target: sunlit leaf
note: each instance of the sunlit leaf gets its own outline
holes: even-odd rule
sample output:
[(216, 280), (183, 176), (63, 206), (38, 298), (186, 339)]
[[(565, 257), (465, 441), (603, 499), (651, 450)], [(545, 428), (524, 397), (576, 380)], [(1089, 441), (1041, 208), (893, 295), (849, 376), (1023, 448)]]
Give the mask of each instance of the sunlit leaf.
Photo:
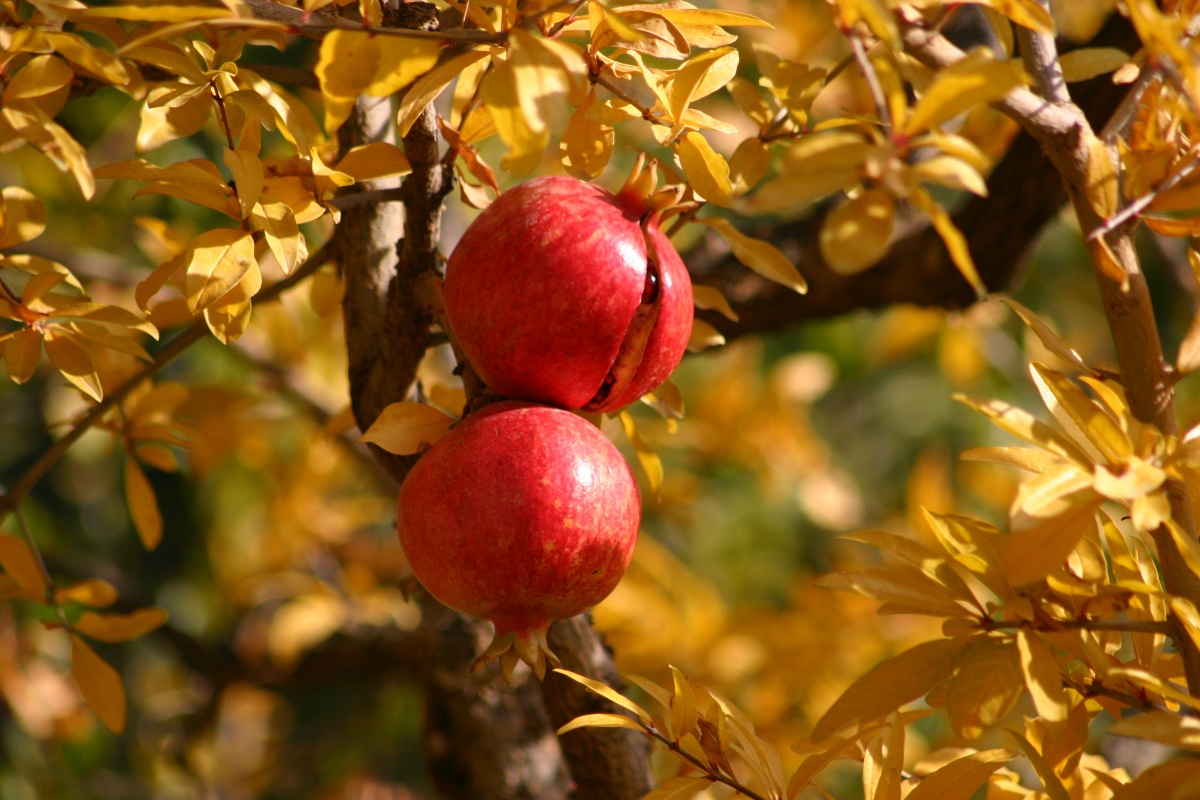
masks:
[(388, 142), (372, 142), (351, 148), (337, 164), (337, 170), (351, 176), (359, 183), (385, 177), (392, 177), (405, 175), (413, 171), (410, 162), (401, 149)]
[(1036, 582), (1061, 568), (1068, 555), (1082, 537), (1096, 525), (1094, 516), (1100, 505), (1100, 498), (1093, 493), (1081, 493), (1078, 497), (1072, 499), (1069, 510), (1060, 516), (1050, 517), (1029, 528), (1016, 532), (1007, 540), (1003, 555), (1003, 569), (1008, 581), (1016, 587)]
[(923, 777), (914, 789), (906, 796), (906, 800), (970, 800), (978, 789), (995, 771), (1015, 757), (1015, 752), (1004, 749), (992, 749), (969, 754), (953, 761), (934, 772)]
[(763, 277), (801, 293), (807, 292), (807, 283), (795, 268), (790, 259), (771, 243), (743, 234), (727, 219), (715, 217), (707, 217), (695, 220), (716, 230), (729, 244), (734, 256), (740, 262), (750, 268)]
[(896, 569), (869, 568), (858, 570), (839, 572), (823, 576), (815, 584), (824, 588), (851, 591), (886, 602), (895, 603), (919, 612), (934, 616), (972, 616), (971, 611), (955, 602), (933, 581), (923, 575), (902, 572)]
[(824, 714), (813, 728), (813, 739), (821, 740), (850, 724), (877, 719), (919, 698), (951, 674), (959, 657), (967, 645), (962, 639), (938, 639), (918, 645), (877, 665), (853, 683)]
[(93, 639), (106, 642), (122, 642), (137, 639), (162, 626), (167, 621), (167, 612), (159, 608), (142, 608), (127, 614), (101, 614), (89, 611), (84, 612), (74, 624), (75, 630)]
[(413, 124), (428, 105), (436, 99), (450, 82), (470, 66), (489, 55), (486, 50), (469, 50), (439, 64), (416, 81), (404, 95), (398, 113), (398, 129), (401, 136), (407, 135)]
[(5, 249), (31, 240), (42, 234), (46, 226), (46, 212), (43, 204), (35, 195), (22, 187), (14, 186), (5, 186), (2, 191), (3, 205), (3, 215), (0, 227), (0, 249)]
[(161, 541), (163, 526), (162, 518), (156, 497), (147, 477), (133, 457), (127, 457), (125, 463), (125, 484), (126, 500), (136, 529), (144, 547), (149, 550), (154, 550)]
[(46, 593), (46, 582), (37, 556), (23, 539), (15, 536), (0, 535), (0, 565), (6, 574), (20, 586), (25, 597), (37, 601), (44, 600)]
[(695, 353), (700, 352), (710, 347), (723, 345), (726, 341), (724, 336), (709, 324), (699, 319), (694, 319), (686, 351)]
[(841, 275), (853, 275), (869, 268), (879, 262), (888, 251), (896, 215), (895, 202), (885, 189), (875, 187), (840, 205), (826, 216), (821, 227), (819, 242), (822, 256), (831, 270)]
[(1165, 746), (1200, 753), (1200, 717), (1186, 716), (1159, 710), (1153, 710), (1144, 713), (1131, 715), (1116, 722), (1107, 729), (1109, 734), (1152, 741)]
[(32, 328), (21, 328), (13, 332), (2, 340), (5, 367), (11, 380), (17, 384), (23, 384), (33, 376), (40, 362), (43, 337), (38, 331)]
[(1035, 633), (1026, 628), (1021, 628), (1017, 633), (1016, 640), (1022, 669), (1026, 684), (1032, 697), (1039, 716), (1049, 722), (1061, 722), (1067, 719), (1068, 708), (1066, 695), (1062, 683), (1063, 678), (1062, 671), (1043, 640)]
[(427, 404), (410, 402), (391, 403), (383, 409), (379, 416), (361, 436), (360, 441), (374, 444), (389, 452), (399, 455), (411, 455), (429, 448), (445, 435), (456, 422), (454, 418)]
[(576, 729), (588, 727), (625, 728), (645, 733), (645, 726), (634, 719), (625, 715), (604, 713), (595, 713), (583, 715), (560, 727), (557, 731), (557, 735), (562, 735)]
[(1060, 54), (1058, 59), (1064, 78), (1068, 83), (1084, 81), (1115, 71), (1129, 62), (1129, 55), (1122, 50), (1108, 47), (1087, 47)]
[(56, 590), (56, 602), (74, 602), (96, 608), (102, 608), (112, 605), (120, 597), (114, 586), (108, 582), (97, 578), (90, 578)]
[(193, 313), (213, 305), (235, 286), (250, 269), (254, 262), (253, 241), (248, 231), (225, 228), (218, 228), (198, 234), (189, 245), (186, 272), (186, 294), (189, 308)]
[(224, 149), (224, 162), (230, 170), (233, 177), (236, 194), (241, 211), (241, 218), (244, 219), (249, 216), (253, 208), (258, 202), (264, 186), (264, 170), (262, 162), (257, 155), (240, 150)]
[(561, 674), (581, 684), (594, 693), (634, 713), (640, 721), (647, 725), (652, 724), (652, 718), (641, 706), (625, 697), (608, 685), (582, 675), (558, 667), (554, 672)]
[(641, 435), (631, 413), (627, 410), (621, 410), (619, 417), (624, 432), (634, 450), (640, 464), (647, 478), (652, 492), (656, 497), (661, 488), (663, 476), (663, 468), (661, 460), (657, 454)]
[(1035, 313), (1012, 298), (1001, 298), (1001, 302), (1010, 307), (1035, 334), (1041, 342), (1050, 352), (1084, 372), (1091, 371), (1077, 351), (1072, 348), (1043, 320)]
[(702, 135), (694, 131), (687, 131), (676, 142), (676, 148), (684, 173), (697, 195), (719, 206), (727, 207), (732, 200), (733, 192), (729, 176), (729, 166), (723, 157), (715, 151)]
[(83, 699), (105, 726), (115, 733), (123, 731), (126, 720), (126, 695), (120, 676), (109, 664), (99, 657), (91, 647), (78, 636), (72, 635), (71, 673)]
[(612, 154), (615, 141), (615, 133), (612, 126), (589, 116), (589, 110), (597, 104), (596, 92), (592, 90), (572, 115), (560, 144), (564, 169), (571, 175), (582, 180), (593, 180), (599, 177), (607, 167)]
[(1023, 68), (1016, 62), (995, 60), (987, 49), (980, 48), (971, 52), (967, 57), (954, 64), (939, 70), (933, 82), (922, 94), (905, 122), (904, 133), (909, 136), (915, 136), (924, 131), (938, 126), (977, 105), (994, 101), (1025, 82)]
[(640, 800), (690, 800), (700, 792), (715, 784), (712, 779), (702, 776), (680, 776), (668, 780), (659, 787), (644, 795)]

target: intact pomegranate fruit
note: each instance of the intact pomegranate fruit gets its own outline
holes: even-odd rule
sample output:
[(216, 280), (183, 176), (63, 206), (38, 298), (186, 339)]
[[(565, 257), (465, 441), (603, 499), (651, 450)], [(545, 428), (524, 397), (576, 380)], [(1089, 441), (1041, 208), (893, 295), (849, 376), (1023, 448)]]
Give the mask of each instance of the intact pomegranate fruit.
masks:
[(690, 335), (693, 313), (692, 284), (681, 258), (658, 226), (657, 210), (649, 203), (637, 172), (616, 196), (594, 185), (564, 176), (541, 177), (506, 191), (468, 227), (447, 263), (444, 286), (445, 312), (464, 354), (489, 387), (504, 396), (537, 401), (565, 408), (610, 411), (630, 403), (666, 380), (682, 358)]
[(493, 403), (467, 417), (423, 455), (406, 477), (399, 496), (398, 523), (400, 540), (414, 575), (433, 596), (452, 609), (495, 623), (495, 639), (480, 661), (499, 656), (508, 678), (518, 659), (527, 661), (541, 678), (547, 657), (556, 662), (545, 642), (549, 623), (579, 614), (605, 598), (619, 582), (631, 557), (639, 526), (641, 503), (635, 480), (619, 451), (592, 424), (568, 411), (517, 401)]

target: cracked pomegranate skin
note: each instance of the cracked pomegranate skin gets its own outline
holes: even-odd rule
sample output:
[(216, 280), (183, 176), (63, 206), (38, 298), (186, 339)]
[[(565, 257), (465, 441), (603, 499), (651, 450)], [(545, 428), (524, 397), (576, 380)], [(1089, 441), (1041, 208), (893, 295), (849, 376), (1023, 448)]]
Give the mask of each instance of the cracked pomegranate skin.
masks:
[(435, 598), (455, 610), (495, 623), (497, 639), (510, 632), (522, 637), (544, 630), (550, 622), (580, 614), (607, 596), (619, 582), (631, 558), (640, 520), (641, 502), (635, 480), (620, 452), (591, 423), (567, 411), (528, 403), (509, 401), (490, 405), (467, 417), (425, 453), (405, 479), (399, 497), (398, 526), (401, 543), (414, 575)]
[(655, 221), (646, 225), (657, 255), (656, 267), (648, 267), (647, 248), (640, 224), (646, 203), (624, 193), (617, 197), (594, 185), (561, 175), (532, 180), (506, 191), (473, 222), (458, 243), (447, 264), (444, 287), (445, 311), (459, 344), (480, 377), (499, 394), (576, 410), (609, 411), (626, 405), (665, 381), (683, 356), (690, 335), (693, 312), (691, 282), (682, 260)]

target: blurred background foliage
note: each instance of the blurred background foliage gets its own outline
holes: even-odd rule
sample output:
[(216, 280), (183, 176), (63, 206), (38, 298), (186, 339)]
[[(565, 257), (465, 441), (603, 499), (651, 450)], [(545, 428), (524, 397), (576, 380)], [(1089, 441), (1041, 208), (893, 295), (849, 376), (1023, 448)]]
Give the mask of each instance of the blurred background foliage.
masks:
[[(162, 544), (150, 553), (138, 541), (122, 488), (123, 451), (103, 429), (90, 432), (28, 498), (23, 511), (53, 573), (65, 581), (95, 576), (112, 582), (129, 608), (159, 605), (171, 614), (167, 626), (133, 643), (97, 648), (126, 678), (132, 722), (120, 737), (107, 732), (83, 705), (66, 670), (69, 642), (28, 604), (0, 605), (0, 798), (405, 798), (425, 796), (417, 739), (420, 705), (402, 649), (420, 614), (403, 592), (406, 569), (394, 534), (395, 492), (349, 431), (338, 278), (328, 269), (278, 303), (256, 307), (247, 336), (226, 348), (209, 339), (167, 368), (159, 380), (188, 387), (178, 416), (190, 447), (176, 451), (180, 471), (146, 468), (165, 522)], [(633, 566), (615, 593), (594, 611), (623, 671), (669, 684), (668, 664), (735, 700), (788, 759), (790, 746), (855, 677), (887, 656), (936, 634), (923, 619), (875, 616), (875, 602), (813, 587), (817, 575), (871, 558), (865, 547), (835, 542), (837, 532), (874, 527), (923, 529), (921, 507), (1002, 520), (1018, 477), (1004, 467), (959, 462), (960, 450), (1000, 441), (988, 421), (950, 398), (955, 391), (997, 397), (1027, 408), (1039, 407), (1024, 365), (1028, 359), (1055, 362), (1014, 314), (994, 300), (959, 314), (905, 307), (815, 323), (688, 356), (675, 378), (686, 400), (687, 416), (676, 428), (645, 408), (635, 410), (641, 431), (665, 460), (665, 481), (657, 498), (646, 492), (644, 527)], [(167, 220), (175, 231), (204, 230), (214, 222), (195, 206), (159, 195), (132, 200), (128, 183), (102, 182), (94, 202), (82, 203), (73, 182), (27, 147), (0, 159), (0, 184), (28, 187), (47, 205), (48, 230), (25, 250), (68, 263), (97, 300), (133, 307), (132, 288), (179, 242), (153, 220)], [(1046, 234), (1015, 297), (1053, 323), (1090, 364), (1113, 363), (1093, 279), (1075, 231), (1062, 222)], [(13, 483), (51, 442), (55, 429), (82, 407), (82, 399), (55, 373), (44, 368), (24, 387), (0, 380), (0, 484)], [(140, 104), (111, 88), (70, 104), (60, 119), (98, 165), (130, 157)], [(777, 23), (777, 31), (753, 36), (787, 57), (828, 66), (841, 57), (822, 1), (794, 0), (738, 5)], [(1184, 254), (1149, 236), (1142, 243), (1169, 355), (1188, 324), (1192, 302), (1174, 276), (1188, 269)], [(158, 164), (218, 153), (224, 138), (210, 128), (153, 153)], [(931, 720), (917, 725), (909, 747), (931, 750), (955, 742)], [(822, 102), (854, 108), (865, 93), (849, 72)], [(1200, 395), (1184, 381), (1178, 403), (1184, 428), (1200, 420)], [(452, 203), (446, 248), (467, 222)], [(841, 798), (861, 792), (856, 778), (828, 785)], [(306, 227), (311, 242), (327, 239), (324, 219)], [(342, 646), (358, 660), (330, 658)], [(679, 767), (664, 759), (662, 778)]]

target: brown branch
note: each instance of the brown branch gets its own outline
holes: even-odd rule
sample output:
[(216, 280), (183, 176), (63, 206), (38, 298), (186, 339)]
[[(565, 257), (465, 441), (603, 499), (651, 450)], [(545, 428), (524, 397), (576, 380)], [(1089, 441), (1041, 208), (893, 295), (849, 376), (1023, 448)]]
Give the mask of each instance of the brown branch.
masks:
[[(699, 314), (730, 340), (738, 336), (792, 327), (807, 320), (823, 319), (865, 309), (879, 309), (902, 303), (957, 310), (972, 305), (977, 299), (949, 257), (939, 236), (925, 224), (912, 224), (878, 266), (855, 276), (833, 273), (824, 263), (817, 244), (823, 208), (809, 218), (787, 223), (762, 222), (746, 227), (746, 233), (770, 240), (791, 257), (809, 283), (809, 293), (802, 296), (757, 277), (734, 259), (718, 236), (708, 235), (686, 258), (697, 282), (716, 286), (729, 297), (740, 318), (736, 323), (710, 311)], [(1043, 227), (1058, 215), (1067, 197), (1061, 180), (1049, 164), (1040, 143), (1027, 133), (1020, 133), (988, 178), (988, 197), (970, 197), (954, 215), (954, 224), (963, 232), (980, 275), (991, 292), (1012, 288)], [(1108, 75), (1072, 85), (1074, 98), (1095, 126), (1102, 126), (1120, 104), (1127, 88), (1113, 85)], [(1087, 46), (1114, 47), (1132, 52), (1141, 45), (1128, 21), (1115, 15)], [(1050, 106), (1029, 92), (1022, 93), (1027, 109)]]
[[(1153, 424), (1166, 436), (1179, 432), (1174, 409), (1174, 377), (1164, 358), (1148, 286), (1133, 244), (1134, 224), (1127, 224), (1103, 236), (1092, 237), (1092, 232), (1102, 230), (1105, 222), (1089, 189), (1093, 152), (1100, 144), (1082, 110), (1071, 101), (1047, 107), (1024, 90), (1014, 90), (999, 106), (1041, 144), (1066, 188), (1096, 270), (1103, 303), (1117, 353), (1122, 381), (1131, 412), (1136, 419)], [(1200, 576), (1191, 571), (1165, 525), (1151, 532), (1157, 547), (1166, 590), (1172, 594), (1185, 597), (1200, 597)], [(902, 33), (912, 55), (934, 70), (954, 63), (966, 55), (938, 34), (909, 27)], [(1172, 614), (1173, 638), (1181, 653), (1190, 691), (1200, 690), (1200, 650), (1181, 622)], [(1184, 484), (1174, 481), (1167, 486), (1173, 520), (1194, 538), (1195, 532), (1190, 499)], [(1026, 51), (1026, 66), (1034, 73), (1045, 70), (1039, 59), (1058, 60), (1052, 42), (1041, 41), (1039, 48)], [(1124, 278), (1116, 278), (1100, 265), (1113, 260)]]

